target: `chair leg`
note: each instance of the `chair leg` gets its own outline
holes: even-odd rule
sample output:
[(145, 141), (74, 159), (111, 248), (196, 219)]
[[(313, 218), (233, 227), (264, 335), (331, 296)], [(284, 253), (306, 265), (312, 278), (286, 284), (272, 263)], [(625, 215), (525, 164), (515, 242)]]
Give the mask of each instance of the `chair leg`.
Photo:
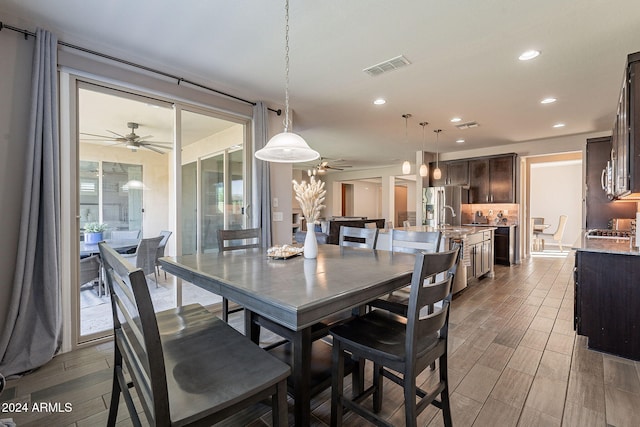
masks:
[(373, 381), (374, 386), (373, 401), (373, 413), (379, 413), (381, 409), (383, 394), (383, 376), (382, 374), (383, 366), (374, 363), (374, 367), (373, 374), (374, 374)]
[(159, 287), (157, 275), (155, 269), (154, 271), (154, 275), (156, 286), (157, 289)]
[(224, 322), (228, 323), (229, 309), (229, 304), (228, 299), (227, 299), (223, 297), (222, 300), (222, 317)]
[(440, 381), (444, 384), (444, 388), (441, 394), (441, 403), (444, 423), (445, 427), (452, 427), (452, 423), (450, 403), (448, 384), (447, 356), (445, 353), (440, 359)]
[(405, 426), (417, 427), (416, 386), (416, 379), (414, 375), (408, 375), (405, 371), (403, 382), (404, 382), (405, 416)]
[(122, 365), (122, 358), (117, 349), (116, 350), (114, 360), (113, 377), (113, 381), (111, 394), (111, 398), (108, 417), (107, 426), (111, 427), (115, 426), (118, 413), (119, 404), (121, 391), (118, 377), (117, 372), (118, 367)]
[(279, 427), (286, 427), (288, 424), (287, 389), (286, 380), (283, 380), (276, 385), (276, 393), (272, 397), (272, 425)]
[(333, 341), (332, 358), (332, 379), (331, 402), (331, 420), (330, 425), (333, 427), (338, 427), (342, 426), (343, 410), (343, 406), (342, 402), (343, 392), (344, 362), (344, 353), (339, 342)]

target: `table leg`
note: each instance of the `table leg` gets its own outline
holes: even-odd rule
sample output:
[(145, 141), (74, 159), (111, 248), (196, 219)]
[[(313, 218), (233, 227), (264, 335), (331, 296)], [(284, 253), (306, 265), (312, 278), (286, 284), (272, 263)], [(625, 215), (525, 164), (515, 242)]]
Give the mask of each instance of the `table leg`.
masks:
[(260, 343), (260, 325), (253, 321), (254, 314), (250, 310), (244, 309), (245, 331), (245, 336), (247, 336), (255, 343), (259, 345)]
[(292, 376), (295, 401), (294, 409), (295, 421), (295, 426), (309, 426), (311, 413), (310, 408), (310, 383), (311, 369), (310, 365), (311, 357), (311, 333), (310, 328), (306, 328), (295, 332), (292, 343), (293, 347), (293, 357)]

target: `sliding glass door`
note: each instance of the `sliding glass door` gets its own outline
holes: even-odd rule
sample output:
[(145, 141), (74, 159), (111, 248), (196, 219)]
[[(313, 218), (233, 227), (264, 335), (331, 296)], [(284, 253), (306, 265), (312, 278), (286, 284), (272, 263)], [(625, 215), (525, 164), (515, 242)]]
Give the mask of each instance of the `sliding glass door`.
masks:
[[(241, 229), (247, 226), (245, 185), (246, 167), (244, 145), (246, 125), (204, 113), (191, 111), (182, 111), (181, 131), (183, 144), (182, 156), (181, 217), (183, 254), (208, 253), (218, 251), (217, 233), (219, 229)], [(185, 282), (182, 287), (182, 298), (183, 304), (194, 302), (210, 305), (220, 302), (221, 298)]]

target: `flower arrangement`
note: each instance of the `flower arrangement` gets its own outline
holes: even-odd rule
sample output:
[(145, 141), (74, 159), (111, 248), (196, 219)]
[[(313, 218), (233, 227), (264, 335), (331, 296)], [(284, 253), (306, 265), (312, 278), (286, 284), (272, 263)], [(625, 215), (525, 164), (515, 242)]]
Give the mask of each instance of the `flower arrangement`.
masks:
[(299, 183), (293, 180), (293, 187), (296, 194), (296, 198), (302, 210), (304, 216), (308, 224), (317, 224), (320, 216), (320, 210), (326, 206), (322, 204), (325, 199), (326, 190), (324, 189), (325, 183), (320, 180), (317, 180), (311, 175), (309, 184), (304, 180)]
[(104, 223), (93, 222), (85, 223), (84, 230), (87, 233), (98, 233), (106, 231), (108, 227), (108, 224)]

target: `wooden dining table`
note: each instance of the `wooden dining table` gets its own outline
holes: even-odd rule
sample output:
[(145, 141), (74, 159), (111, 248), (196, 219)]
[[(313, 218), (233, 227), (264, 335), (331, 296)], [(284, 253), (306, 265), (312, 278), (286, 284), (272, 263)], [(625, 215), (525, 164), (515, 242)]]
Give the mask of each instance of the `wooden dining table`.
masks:
[(159, 258), (164, 270), (191, 283), (237, 303), (245, 307), (245, 330), (254, 342), (259, 342), (259, 325), (269, 328), (269, 324), (274, 325), (277, 333), (282, 334), (289, 340), (292, 347), (292, 387), (290, 391), (295, 403), (295, 426), (309, 426), (311, 418), (310, 391), (312, 333), (314, 325), (337, 314), (361, 307), (370, 301), (409, 284), (416, 256), (411, 254), (344, 248), (334, 245), (319, 245), (317, 259), (309, 259), (299, 256), (288, 259), (273, 259), (268, 257), (266, 249), (253, 249), (237, 251)]

